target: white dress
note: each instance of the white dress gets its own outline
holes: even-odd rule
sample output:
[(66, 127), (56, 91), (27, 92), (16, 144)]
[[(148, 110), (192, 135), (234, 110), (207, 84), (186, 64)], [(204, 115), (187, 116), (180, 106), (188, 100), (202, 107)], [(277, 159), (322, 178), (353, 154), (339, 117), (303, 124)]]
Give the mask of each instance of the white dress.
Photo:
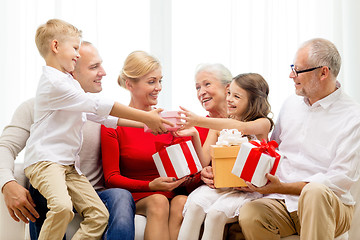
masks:
[(259, 193), (255, 192), (245, 192), (237, 190), (232, 188), (228, 188), (212, 189), (206, 185), (202, 185), (196, 189), (189, 195), (183, 211), (184, 216), (186, 212), (189, 204), (196, 204), (202, 207), (205, 213), (207, 213), (211, 210), (216, 210), (224, 213), (228, 218), (232, 218), (238, 216), (240, 207), (245, 204), (245, 203), (262, 197), (263, 195)]

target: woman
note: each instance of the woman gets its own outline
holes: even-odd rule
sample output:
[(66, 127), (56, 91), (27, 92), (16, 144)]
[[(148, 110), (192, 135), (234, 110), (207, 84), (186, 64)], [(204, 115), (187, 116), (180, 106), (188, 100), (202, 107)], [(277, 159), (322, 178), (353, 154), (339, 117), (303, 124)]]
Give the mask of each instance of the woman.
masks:
[[(227, 103), (226, 98), (227, 94), (227, 90), (232, 80), (232, 76), (230, 71), (223, 65), (218, 63), (213, 64), (200, 64), (197, 68), (195, 75), (195, 85), (197, 92), (197, 97), (202, 106), (208, 113), (207, 117), (218, 118), (227, 118)], [(196, 174), (192, 180), (192, 182), (187, 184), (186, 188), (186, 192), (189, 193), (191, 192), (202, 184), (201, 178), (200, 174)], [(198, 131), (200, 136), (201, 144), (203, 145), (207, 137), (209, 130), (209, 128), (195, 127)], [(205, 171), (212, 171), (211, 167), (207, 167), (202, 170)]]
[[(170, 142), (173, 137), (170, 133), (156, 136), (151, 133), (145, 133), (143, 128), (120, 127), (116, 129), (108, 129), (102, 125), (101, 139), (103, 166), (105, 181), (107, 187), (116, 187), (126, 189), (131, 192), (136, 204), (136, 213), (147, 217), (147, 221), (144, 236), (145, 239), (176, 239), (182, 220), (182, 210), (187, 197), (182, 195), (176, 196), (173, 190), (186, 180), (177, 180), (167, 177), (160, 177), (153, 160), (152, 155), (156, 153), (155, 142)], [(157, 59), (142, 51), (135, 51), (130, 54), (125, 61), (122, 71), (118, 79), (119, 85), (129, 90), (131, 94), (131, 98), (129, 106), (146, 111), (151, 111), (158, 101), (158, 95), (162, 89), (162, 75), (160, 63)]]
[[(230, 71), (226, 67), (221, 64), (201, 64), (197, 69), (195, 75), (195, 84), (197, 92), (197, 96), (203, 108), (208, 112), (208, 116), (214, 118), (222, 118), (227, 117), (227, 103), (226, 101), (227, 89), (232, 80), (232, 76)], [(196, 127), (200, 135), (202, 145), (205, 142), (209, 129), (206, 128)]]

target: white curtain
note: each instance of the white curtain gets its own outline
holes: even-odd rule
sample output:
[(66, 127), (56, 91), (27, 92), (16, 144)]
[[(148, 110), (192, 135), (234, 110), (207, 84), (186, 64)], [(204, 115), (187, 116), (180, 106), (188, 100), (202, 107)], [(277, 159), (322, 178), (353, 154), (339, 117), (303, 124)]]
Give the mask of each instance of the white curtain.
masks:
[(288, 77), (295, 52), (300, 43), (311, 38), (318, 37), (327, 38), (335, 43), (343, 58), (343, 64), (339, 79), (346, 91), (360, 102), (357, 68), (360, 64), (359, 55), (360, 21), (359, 17), (360, 3), (356, 0), (185, 0), (75, 0), (0, 0), (0, 73), (0, 99), (1, 107), (0, 130), (8, 123), (16, 107), (23, 101), (35, 95), (37, 84), (44, 61), (38, 54), (34, 41), (35, 32), (37, 27), (51, 18), (61, 18), (83, 30), (84, 39), (93, 42), (98, 49), (104, 61), (104, 65), (107, 75), (103, 80), (103, 95), (127, 104), (130, 95), (116, 84), (117, 76), (127, 55), (133, 50), (145, 50), (157, 56), (162, 61), (164, 80), (159, 106), (169, 109), (176, 109), (180, 104), (200, 114), (206, 114), (197, 101), (194, 86), (194, 70), (199, 63), (208, 62), (212, 63), (219, 62), (228, 67), (234, 75), (246, 72), (257, 72), (264, 76), (270, 86), (270, 98), (275, 120), (282, 103), (288, 95), (294, 93), (293, 82)]

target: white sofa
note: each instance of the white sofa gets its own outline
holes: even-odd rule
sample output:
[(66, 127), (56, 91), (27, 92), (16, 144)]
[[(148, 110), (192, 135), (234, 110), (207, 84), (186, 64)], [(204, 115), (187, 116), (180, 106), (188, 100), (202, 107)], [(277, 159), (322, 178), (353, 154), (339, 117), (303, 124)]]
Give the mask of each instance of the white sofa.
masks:
[[(4, 200), (3, 196), (1, 193), (0, 202), (0, 240), (26, 240), (30, 239), (28, 230), (28, 226), (22, 222), (16, 222), (12, 219), (8, 213)], [(360, 204), (357, 204), (355, 208), (354, 216), (353, 218), (352, 227), (349, 232), (335, 239), (337, 240), (355, 240), (360, 239), (360, 228), (356, 226), (360, 226)], [(139, 215), (135, 215), (135, 240), (142, 240), (143, 238), (146, 221), (145, 217)], [(22, 164), (15, 164), (15, 176), (18, 182), (24, 186), (27, 186), (27, 180), (23, 173), (23, 169)], [(79, 226), (81, 219), (80, 215), (76, 215), (76, 216), (70, 224), (67, 230), (67, 239), (71, 239), (71, 237), (75, 232)], [(356, 200), (356, 201), (360, 203), (360, 181), (358, 181), (351, 190)], [(291, 236), (284, 238), (281, 240), (295, 240), (300, 238), (297, 236)]]

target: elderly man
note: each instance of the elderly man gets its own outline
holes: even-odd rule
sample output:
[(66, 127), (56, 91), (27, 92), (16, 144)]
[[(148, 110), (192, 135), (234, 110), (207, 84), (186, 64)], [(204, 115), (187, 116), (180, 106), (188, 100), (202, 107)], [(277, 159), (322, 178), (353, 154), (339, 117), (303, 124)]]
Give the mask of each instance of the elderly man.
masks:
[[(12, 218), (17, 221), (21, 220), (27, 223), (30, 220), (35, 223), (30, 223), (31, 240), (37, 239), (41, 227), (47, 211), (46, 199), (41, 196), (37, 190), (30, 188), (31, 193), (16, 182), (13, 175), (14, 161), (17, 155), (25, 146), (26, 141), (29, 137), (30, 131), (30, 127), (34, 120), (33, 114), (34, 110), (34, 99), (30, 99), (19, 106), (15, 112), (10, 125), (5, 128), (0, 139), (0, 186), (4, 195), (5, 202)], [(104, 239), (134, 239), (134, 223), (135, 205), (131, 194), (126, 190), (117, 188), (105, 189), (103, 183), (103, 177), (102, 166), (100, 156), (100, 124), (89, 121), (84, 125), (83, 134), (83, 146), (80, 153), (80, 165), (81, 170), (89, 180), (108, 209), (110, 214), (108, 227), (104, 234)], [(73, 73), (74, 78), (78, 81), (85, 92), (96, 93), (102, 91), (101, 80), (106, 74), (102, 66), (102, 60), (96, 48), (90, 42), (83, 42), (79, 52), (81, 56)], [(127, 120), (123, 119), (119, 119), (118, 124), (126, 124)]]
[(299, 234), (301, 239), (322, 240), (333, 239), (349, 230), (355, 203), (350, 191), (351, 186), (359, 179), (360, 147), (360, 106), (344, 93), (339, 83), (336, 79), (340, 70), (341, 58), (334, 44), (324, 39), (313, 39), (304, 43), (297, 52), (294, 63), (291, 67), (290, 77), (294, 81), (296, 94), (285, 101), (280, 114), (272, 136), (279, 144), (279, 149), (284, 155), (276, 176), (268, 175), (269, 183), (263, 187), (258, 188), (248, 183), (249, 189), (265, 194), (265, 197), (246, 204), (240, 209), (239, 224), (246, 239), (278, 239), (287, 235)]

